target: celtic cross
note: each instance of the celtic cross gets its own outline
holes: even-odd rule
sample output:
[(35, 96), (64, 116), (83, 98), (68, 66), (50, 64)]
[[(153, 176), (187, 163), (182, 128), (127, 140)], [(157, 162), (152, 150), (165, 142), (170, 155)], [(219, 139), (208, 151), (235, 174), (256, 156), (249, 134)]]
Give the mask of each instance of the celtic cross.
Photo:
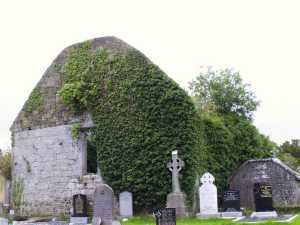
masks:
[(167, 164), (167, 168), (172, 172), (172, 188), (173, 192), (177, 193), (181, 192), (180, 188), (179, 179), (179, 173), (184, 166), (184, 161), (182, 161), (179, 157), (178, 159), (178, 154), (177, 150), (173, 151), (172, 152), (172, 161)]

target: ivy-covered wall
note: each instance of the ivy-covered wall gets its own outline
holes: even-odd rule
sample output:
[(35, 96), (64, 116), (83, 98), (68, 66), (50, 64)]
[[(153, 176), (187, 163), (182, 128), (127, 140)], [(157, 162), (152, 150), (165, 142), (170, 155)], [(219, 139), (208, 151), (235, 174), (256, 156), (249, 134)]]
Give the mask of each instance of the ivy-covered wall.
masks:
[(186, 162), (186, 167), (183, 171), (182, 182), (182, 187), (188, 195), (188, 200), (192, 199), (194, 184), (199, 167), (200, 150), (197, 141), (196, 113), (195, 108), (189, 96), (172, 80), (162, 71), (137, 50), (131, 49), (124, 54), (109, 54), (106, 50), (101, 48), (91, 51), (91, 42), (85, 42), (70, 51), (63, 70), (64, 87), (58, 93), (64, 103), (76, 113), (91, 112), (95, 127), (92, 131), (92, 139), (97, 148), (98, 162), (104, 178), (113, 188), (116, 193), (126, 190), (133, 192), (136, 210), (151, 210), (156, 207), (160, 207), (165, 204), (166, 196), (171, 190), (171, 176), (166, 167), (166, 163), (171, 159), (171, 150), (178, 149), (180, 157)]
[[(201, 139), (199, 135), (197, 117), (194, 105), (186, 92), (182, 89), (161, 70), (141, 53), (122, 41), (113, 37), (104, 37), (77, 44), (67, 48), (56, 58), (37, 85), (12, 126), (13, 140), (18, 144), (19, 133), (29, 130), (43, 130), (52, 127), (71, 125), (70, 138), (77, 136), (78, 125), (88, 123), (91, 115), (94, 126), (91, 136), (91, 142), (97, 149), (97, 158), (103, 177), (108, 184), (112, 186), (116, 194), (125, 190), (133, 192), (135, 211), (141, 211), (146, 210), (150, 211), (154, 208), (165, 206), (167, 194), (171, 192), (171, 175), (165, 166), (171, 158), (171, 152), (177, 148), (179, 155), (185, 162), (186, 166), (182, 172), (181, 185), (188, 196), (188, 200), (191, 205), (197, 173), (201, 170)], [(17, 144), (19, 149), (13, 147), (13, 152), (22, 160), (22, 154), (34, 154), (35, 146), (29, 145), (32, 152), (27, 151)], [(58, 154), (53, 163), (63, 167)], [(23, 178), (29, 182), (34, 178), (32, 174)], [(70, 139), (70, 143), (77, 142)], [(34, 132), (37, 136), (39, 132)]]

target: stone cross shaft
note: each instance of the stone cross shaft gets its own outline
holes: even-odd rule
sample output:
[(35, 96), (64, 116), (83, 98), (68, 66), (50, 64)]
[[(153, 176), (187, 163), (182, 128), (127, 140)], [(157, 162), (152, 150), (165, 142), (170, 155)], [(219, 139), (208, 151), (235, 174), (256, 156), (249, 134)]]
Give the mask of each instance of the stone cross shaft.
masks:
[(184, 166), (184, 161), (182, 161), (179, 157), (178, 159), (178, 155), (177, 151), (173, 151), (172, 154), (172, 161), (167, 164), (167, 168), (172, 172), (172, 191), (176, 193), (180, 193), (181, 191), (179, 181), (179, 173)]

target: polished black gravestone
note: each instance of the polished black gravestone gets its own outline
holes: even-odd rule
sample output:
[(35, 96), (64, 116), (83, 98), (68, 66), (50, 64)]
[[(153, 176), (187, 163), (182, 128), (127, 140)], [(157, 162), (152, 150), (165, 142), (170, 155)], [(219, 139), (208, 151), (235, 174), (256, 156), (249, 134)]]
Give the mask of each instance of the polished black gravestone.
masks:
[(255, 183), (254, 186), (254, 193), (255, 207), (255, 211), (258, 212), (263, 212), (272, 211), (274, 210), (273, 206), (272, 193), (272, 186), (266, 183)]
[(70, 219), (70, 222), (74, 224), (81, 225), (85, 225), (88, 223), (87, 206), (87, 199), (86, 195), (80, 194), (75, 194), (77, 195), (73, 195), (73, 213)]
[(228, 190), (224, 192), (223, 201), (223, 207), (225, 212), (241, 211), (240, 208), (240, 191), (238, 190)]
[(176, 225), (176, 209), (174, 208), (166, 208), (164, 209), (155, 210), (154, 213), (154, 214), (156, 218), (156, 225)]
[(86, 195), (81, 194), (77, 194), (73, 196), (73, 217), (87, 217), (87, 199)]
[(224, 212), (222, 213), (221, 214), (222, 217), (228, 217), (232, 218), (241, 217), (242, 215), (240, 207), (240, 191), (238, 190), (228, 190), (224, 192), (223, 199), (223, 206)]
[(253, 190), (255, 207), (255, 212), (252, 213), (250, 217), (253, 218), (277, 218), (278, 216), (276, 212), (273, 207), (272, 191), (272, 187), (270, 184), (264, 183), (255, 183), (254, 186)]

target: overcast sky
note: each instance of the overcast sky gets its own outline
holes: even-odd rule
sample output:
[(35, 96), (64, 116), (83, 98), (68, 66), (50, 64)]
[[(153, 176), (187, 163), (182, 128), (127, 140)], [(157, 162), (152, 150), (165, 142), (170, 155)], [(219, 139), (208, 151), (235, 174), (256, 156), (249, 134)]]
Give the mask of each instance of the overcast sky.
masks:
[(231, 67), (239, 71), (245, 82), (250, 83), (253, 90), (261, 102), (259, 109), (255, 114), (255, 124), (259, 129), (263, 133), (279, 144), (286, 140), (300, 138), (300, 105), (299, 96), (300, 68), (299, 64), (300, 52), (300, 2), (285, 0), (280, 1), (272, 0), (223, 0), (217, 1), (209, 0), (205, 1), (197, 0), (168, 1), (164, 0), (111, 1), (37, 0), (30, 0), (22, 1), (9, 0), (0, 2), (0, 122), (0, 148), (6, 148), (10, 146), (10, 135), (9, 128), (30, 93), (46, 69), (63, 48), (74, 43), (97, 37), (114, 35), (140, 50), (184, 88), (188, 87), (187, 83), (197, 76), (201, 66), (213, 66), (217, 68)]

